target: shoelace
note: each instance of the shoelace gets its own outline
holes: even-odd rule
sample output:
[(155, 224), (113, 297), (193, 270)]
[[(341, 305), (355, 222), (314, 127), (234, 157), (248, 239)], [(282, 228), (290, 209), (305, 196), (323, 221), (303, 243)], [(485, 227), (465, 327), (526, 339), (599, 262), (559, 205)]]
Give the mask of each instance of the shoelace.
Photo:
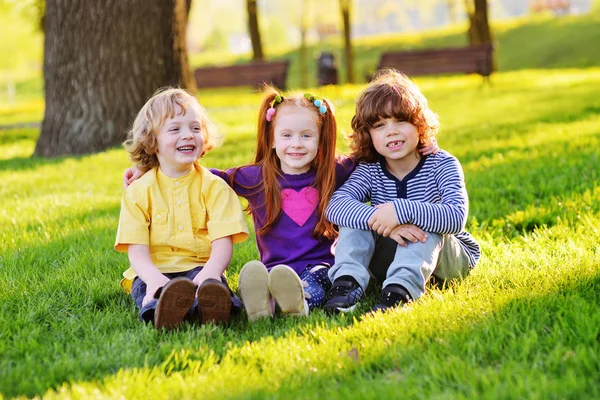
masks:
[(386, 292), (384, 295), (384, 300), (389, 303), (394, 303), (399, 302), (401, 296), (399, 294), (390, 292)]
[(402, 302), (402, 303), (406, 303), (410, 301), (410, 299), (400, 294), (395, 292), (388, 291), (383, 293), (382, 294), (379, 302), (390, 306), (395, 306)]
[(338, 296), (345, 296), (349, 294), (352, 289), (352, 285), (353, 284), (344, 282), (345, 283), (339, 284), (334, 284), (330, 292), (330, 297), (332, 298)]

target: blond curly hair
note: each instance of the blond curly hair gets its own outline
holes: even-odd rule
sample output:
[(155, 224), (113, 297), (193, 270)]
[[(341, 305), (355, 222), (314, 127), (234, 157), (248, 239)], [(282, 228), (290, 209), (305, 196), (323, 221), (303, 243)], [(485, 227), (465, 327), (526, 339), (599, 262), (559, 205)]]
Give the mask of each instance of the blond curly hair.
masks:
[(146, 171), (159, 165), (158, 159), (156, 155), (157, 149), (157, 135), (167, 119), (173, 118), (177, 115), (185, 115), (189, 106), (198, 108), (201, 120), (201, 129), (204, 141), (204, 145), (200, 157), (204, 156), (208, 151), (222, 143), (222, 136), (218, 134), (216, 127), (209, 119), (205, 109), (200, 105), (196, 98), (181, 88), (166, 87), (158, 90), (146, 103), (138, 113), (123, 145), (130, 155), (131, 161), (139, 168)]

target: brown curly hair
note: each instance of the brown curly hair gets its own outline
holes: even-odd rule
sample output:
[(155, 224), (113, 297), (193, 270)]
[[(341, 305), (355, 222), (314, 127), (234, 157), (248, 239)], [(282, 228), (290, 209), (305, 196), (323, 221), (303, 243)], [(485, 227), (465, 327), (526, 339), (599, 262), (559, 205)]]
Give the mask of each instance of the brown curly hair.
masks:
[(139, 168), (146, 171), (159, 165), (158, 159), (156, 155), (157, 149), (156, 136), (168, 118), (172, 118), (176, 115), (185, 115), (189, 107), (197, 107), (201, 118), (201, 130), (203, 134), (204, 144), (200, 157), (204, 156), (208, 151), (222, 143), (222, 137), (218, 134), (215, 126), (208, 117), (206, 111), (198, 102), (196, 98), (183, 89), (170, 87), (158, 89), (138, 113), (123, 145), (130, 154), (131, 161)]
[(373, 145), (369, 131), (381, 118), (395, 118), (399, 120), (409, 122), (415, 126), (419, 133), (419, 148), (429, 145), (432, 138), (436, 136), (439, 130), (439, 123), (437, 115), (429, 108), (428, 102), (415, 83), (410, 80), (407, 76), (393, 69), (383, 69), (375, 78), (357, 97), (354, 116), (351, 121), (352, 132), (347, 136), (353, 157), (360, 162), (376, 162), (379, 156)]

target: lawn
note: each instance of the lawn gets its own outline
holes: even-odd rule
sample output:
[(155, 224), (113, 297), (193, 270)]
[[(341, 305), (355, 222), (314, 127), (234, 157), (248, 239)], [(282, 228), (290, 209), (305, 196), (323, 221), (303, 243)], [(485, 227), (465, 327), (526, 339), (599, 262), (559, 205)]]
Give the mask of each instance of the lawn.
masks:
[[(228, 328), (188, 325), (168, 334), (138, 322), (133, 301), (119, 289), (120, 274), (128, 267), (126, 255), (113, 251), (119, 211), (122, 172), (130, 165), (125, 150), (118, 148), (90, 156), (43, 159), (31, 157), (39, 133), (37, 128), (5, 129), (3, 125), (41, 121), (44, 106), (41, 79), (28, 72), (0, 76), (0, 88), (10, 79), (16, 80), (17, 98), (12, 104), (0, 90), (0, 317), (0, 398), (196, 398), (211, 399), (256, 398), (306, 399), (457, 398), (489, 399), (540, 398), (600, 398), (600, 97), (600, 60), (598, 51), (600, 12), (597, 1), (594, 13), (551, 20), (548, 16), (494, 24), (499, 69), (487, 87), (478, 76), (423, 77), (416, 79), (442, 121), (439, 145), (459, 158), (464, 169), (470, 201), (468, 229), (482, 245), (482, 260), (464, 282), (442, 290), (432, 288), (423, 298), (408, 307), (375, 316), (365, 314), (376, 299), (377, 285), (370, 287), (368, 298), (355, 314), (332, 316), (317, 311), (308, 318), (277, 319), (250, 324), (240, 316)], [(201, 90), (198, 97), (225, 134), (225, 144), (207, 155), (201, 164), (222, 169), (252, 160), (258, 95), (245, 89)], [(464, 26), (430, 33), (356, 41), (357, 77), (373, 67), (381, 51), (390, 48), (434, 47), (464, 44)], [(350, 125), (355, 97), (364, 84), (310, 89), (332, 100), (340, 126), (338, 149), (348, 150), (341, 138)], [(237, 246), (227, 277), (235, 290), (240, 266), (257, 256), (254, 237)], [(1, 49), (25, 48), (30, 55), (40, 51), (40, 37), (27, 38), (25, 27), (10, 29), (23, 41), (12, 43), (0, 39)], [(205, 64), (214, 54), (192, 55), (193, 65)], [(310, 54), (333, 47), (338, 43), (325, 43), (310, 49)], [(299, 81), (293, 61), (289, 86), (296, 87)], [(0, 60), (0, 68), (14, 68), (9, 64), (25, 60)], [(296, 59), (296, 51), (268, 55)], [(0, 22), (14, 21), (0, 14)]]
[[(252, 324), (239, 317), (228, 328), (188, 325), (173, 333), (162, 333), (137, 321), (134, 303), (117, 286), (128, 259), (112, 249), (118, 218), (122, 171), (130, 165), (124, 150), (114, 149), (95, 155), (47, 160), (30, 158), (38, 132), (31, 128), (0, 131), (0, 344), (0, 392), (5, 398), (40, 396), (46, 398), (307, 398), (544, 398), (599, 398), (600, 392), (600, 173), (599, 146), (600, 138), (600, 68), (513, 71), (495, 74), (491, 86), (482, 86), (480, 76), (421, 78), (417, 80), (442, 120), (441, 146), (462, 160), (471, 203), (468, 228), (482, 245), (483, 257), (467, 281), (443, 290), (433, 289), (411, 307), (373, 316), (363, 313), (373, 304), (376, 286), (357, 313), (332, 317), (318, 311), (306, 319), (278, 319)], [(226, 144), (203, 159), (203, 165), (224, 168), (251, 160), (257, 95), (233, 90), (200, 92), (200, 98), (226, 135)], [(333, 101), (341, 128), (348, 129), (354, 98), (362, 85), (322, 89), (322, 94)], [(253, 238), (238, 246), (227, 276), (234, 287), (242, 264), (257, 255)]]

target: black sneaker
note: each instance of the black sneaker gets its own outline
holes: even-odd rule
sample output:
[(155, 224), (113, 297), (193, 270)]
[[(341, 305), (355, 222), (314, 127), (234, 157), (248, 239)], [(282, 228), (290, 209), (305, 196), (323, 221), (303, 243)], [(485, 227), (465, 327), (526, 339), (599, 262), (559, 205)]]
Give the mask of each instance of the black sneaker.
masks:
[(400, 306), (412, 302), (412, 298), (406, 289), (400, 285), (396, 284), (391, 284), (383, 288), (382, 292), (377, 304), (372, 308), (372, 311), (384, 311), (389, 308)]
[(358, 302), (363, 296), (363, 290), (356, 280), (350, 276), (341, 276), (333, 282), (333, 284), (327, 295), (328, 299), (324, 306), (324, 310), (329, 313), (350, 312), (354, 310)]

